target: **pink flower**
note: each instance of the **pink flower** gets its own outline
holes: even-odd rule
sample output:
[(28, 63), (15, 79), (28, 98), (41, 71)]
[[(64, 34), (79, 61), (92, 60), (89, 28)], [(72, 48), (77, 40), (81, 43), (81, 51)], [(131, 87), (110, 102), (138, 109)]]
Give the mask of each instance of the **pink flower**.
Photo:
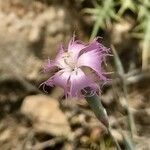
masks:
[(44, 67), (44, 72), (47, 73), (50, 71), (55, 70), (55, 71), (54, 75), (50, 77), (47, 81), (46, 81), (41, 85), (54, 86), (58, 86), (64, 89), (65, 96), (68, 97), (78, 97), (84, 94), (93, 94), (100, 91), (100, 82), (103, 82), (107, 80), (104, 74), (106, 74), (105, 73), (102, 68), (102, 62), (104, 62), (107, 55), (108, 55), (109, 49), (105, 48), (102, 44), (98, 42), (98, 38), (94, 39), (91, 43), (87, 44), (82, 43), (82, 42), (77, 40), (73, 37), (70, 41), (67, 49), (65, 49), (61, 46), (55, 59), (53, 60), (48, 59), (48, 61)]

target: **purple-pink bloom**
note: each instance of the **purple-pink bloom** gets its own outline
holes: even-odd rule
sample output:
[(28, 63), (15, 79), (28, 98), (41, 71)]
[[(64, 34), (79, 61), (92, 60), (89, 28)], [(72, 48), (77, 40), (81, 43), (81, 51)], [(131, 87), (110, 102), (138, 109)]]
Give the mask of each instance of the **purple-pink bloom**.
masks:
[(104, 82), (108, 79), (105, 77), (105, 73), (102, 68), (102, 64), (105, 60), (105, 59), (108, 54), (109, 50), (100, 43), (98, 42), (98, 38), (96, 38), (91, 42), (87, 44), (82, 43), (82, 42), (77, 40), (73, 37), (70, 41), (67, 49), (65, 49), (61, 46), (59, 49), (55, 59), (53, 60), (48, 59), (48, 61), (45, 65), (44, 68), (44, 72), (47, 73), (52, 70), (56, 70), (53, 76), (51, 76), (48, 80), (41, 84), (44, 85), (45, 87), (45, 85), (53, 87), (54, 86), (58, 86), (64, 89), (65, 96), (68, 97), (79, 97), (84, 94), (88, 93), (93, 94), (100, 91), (100, 82)]

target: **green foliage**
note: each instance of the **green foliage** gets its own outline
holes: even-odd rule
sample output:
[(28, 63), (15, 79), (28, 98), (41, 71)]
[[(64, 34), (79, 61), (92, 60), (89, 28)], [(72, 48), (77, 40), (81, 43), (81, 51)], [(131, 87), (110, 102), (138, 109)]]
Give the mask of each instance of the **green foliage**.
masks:
[(135, 1), (131, 0), (120, 0), (120, 8), (118, 14), (121, 15), (127, 10), (130, 10), (134, 12), (136, 11), (136, 6)]
[(85, 13), (87, 13), (91, 15), (95, 22), (93, 26), (93, 29), (91, 35), (91, 39), (98, 35), (99, 29), (105, 29), (109, 26), (107, 25), (111, 25), (113, 20), (117, 20), (117, 22), (120, 18), (124, 19), (123, 18), (122, 16), (129, 10), (133, 12), (137, 18), (137, 25), (135, 26), (133, 35), (137, 38), (139, 38), (144, 41), (143, 42), (142, 49), (143, 49), (142, 54), (142, 62), (143, 68), (147, 68), (148, 64), (149, 55), (150, 47), (150, 0), (93, 0), (94, 4), (93, 3), (94, 8), (89, 8), (85, 9)]
[(142, 49), (142, 67), (143, 69), (147, 69), (148, 67), (148, 62), (149, 64), (148, 60), (150, 56), (150, 1), (148, 0), (140, 0), (141, 3), (138, 6), (138, 24), (135, 29), (136, 33), (140, 35), (139, 37), (143, 40)]
[(85, 9), (85, 12), (92, 15), (95, 21), (95, 23), (93, 27), (93, 30), (91, 35), (91, 39), (95, 37), (97, 34), (99, 30), (99, 28), (105, 29), (103, 28), (107, 27), (105, 26), (111, 24), (111, 20), (112, 18), (117, 19), (117, 16), (115, 14), (115, 4), (113, 0), (107, 0), (103, 1), (100, 5), (99, 3), (101, 2), (97, 1), (94, 1), (94, 8), (91, 8)]

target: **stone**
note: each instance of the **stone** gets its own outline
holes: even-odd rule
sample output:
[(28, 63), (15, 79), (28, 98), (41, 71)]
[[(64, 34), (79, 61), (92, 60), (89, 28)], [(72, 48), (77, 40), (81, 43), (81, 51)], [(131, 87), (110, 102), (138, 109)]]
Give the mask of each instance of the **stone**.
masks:
[(46, 133), (55, 136), (66, 136), (70, 135), (71, 131), (70, 127), (65, 114), (60, 110), (58, 101), (57, 100), (47, 96), (43, 95), (35, 95), (33, 96), (29, 96), (25, 98), (21, 107), (21, 112), (26, 116), (32, 121), (33, 127), (38, 133)]

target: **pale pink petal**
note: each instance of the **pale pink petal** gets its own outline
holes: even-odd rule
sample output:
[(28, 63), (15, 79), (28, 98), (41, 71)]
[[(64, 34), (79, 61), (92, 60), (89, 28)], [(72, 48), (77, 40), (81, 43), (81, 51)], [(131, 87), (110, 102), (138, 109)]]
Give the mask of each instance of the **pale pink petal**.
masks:
[(81, 50), (82, 50), (88, 46), (84, 44), (80, 41), (75, 40), (74, 36), (70, 41), (68, 45), (68, 52), (70, 52), (70, 53), (74, 59), (75, 61), (78, 56)]
[(98, 39), (100, 38), (96, 38), (90, 43), (89, 44), (84, 50), (83, 52), (82, 50), (82, 54), (81, 52), (79, 56), (84, 53), (90, 51), (97, 50), (99, 53), (107, 55), (105, 54), (109, 53), (109, 48), (108, 50), (105, 46), (98, 42)]
[[(54, 60), (51, 60), (48, 58), (46, 63), (45, 63), (43, 67), (44, 73), (48, 72), (49, 71), (55, 67), (60, 67), (60, 59), (63, 57), (64, 49), (62, 45), (60, 45), (60, 47), (58, 49), (56, 56)], [(63, 68), (65, 68), (64, 66)]]
[(66, 70), (62, 70), (58, 71), (55, 75), (51, 77), (46, 81), (44, 83), (45, 85), (53, 87), (51, 86), (58, 86), (64, 89), (65, 93), (66, 94), (67, 94), (68, 86), (68, 81), (70, 77), (71, 73), (70, 71)]
[(98, 76), (99, 76), (101, 80), (106, 80), (105, 76), (103, 76), (103, 72), (101, 66), (102, 61), (103, 63), (103, 55), (101, 55), (101, 53), (96, 50), (92, 50), (94, 51), (89, 51), (85, 53), (84, 53), (78, 58), (78, 62), (77, 63), (78, 67), (80, 67), (84, 66), (89, 67), (96, 72)]
[(49, 59), (47, 59), (47, 62), (43, 65), (43, 69), (44, 73), (46, 73), (55, 67), (55, 66), (54, 62)]
[(57, 54), (55, 60), (56, 61), (60, 58), (61, 58), (63, 54), (65, 51), (65, 50), (62, 44), (61, 44), (58, 49)]
[(70, 82), (70, 89), (69, 96), (74, 97), (78, 96), (77, 97), (81, 95), (81, 90), (84, 90), (84, 88), (90, 87), (91, 89), (95, 91), (99, 89), (98, 88), (96, 84), (96, 83), (86, 76), (82, 70), (80, 69), (75, 70), (77, 71), (72, 72), (72, 74), (71, 74), (69, 82)]

